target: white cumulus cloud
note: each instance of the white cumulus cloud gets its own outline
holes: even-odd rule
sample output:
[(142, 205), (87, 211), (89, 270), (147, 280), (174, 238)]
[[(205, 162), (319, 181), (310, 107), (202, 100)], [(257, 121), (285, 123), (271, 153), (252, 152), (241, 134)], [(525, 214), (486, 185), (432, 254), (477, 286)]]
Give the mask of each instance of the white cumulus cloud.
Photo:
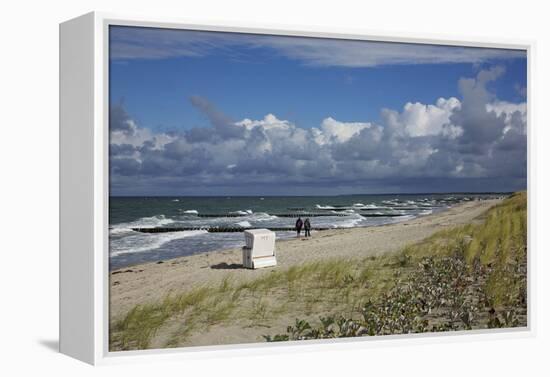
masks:
[(302, 128), (290, 121), (278, 118), (275, 114), (267, 114), (261, 119), (231, 120), (205, 98), (194, 96), (191, 101), (197, 109), (205, 114), (210, 125), (171, 134), (156, 132), (136, 124), (126, 113), (122, 105), (114, 105), (111, 110), (111, 183), (114, 190), (143, 185), (154, 185), (154, 190), (165, 188), (192, 191), (221, 186), (234, 187), (239, 186), (268, 188), (298, 185), (333, 187), (346, 184), (354, 190), (362, 190), (375, 182), (391, 182), (396, 186), (409, 179), (433, 189), (435, 182), (447, 179), (474, 179), (503, 180), (521, 186), (526, 180), (526, 133), (527, 111), (525, 103), (502, 102), (485, 85), (504, 73), (498, 68), (480, 72), (476, 77), (460, 80), (461, 98), (440, 98), (431, 104), (408, 102), (400, 110), (382, 109), (380, 122), (364, 121), (345, 121), (329, 117), (322, 120), (318, 127)]

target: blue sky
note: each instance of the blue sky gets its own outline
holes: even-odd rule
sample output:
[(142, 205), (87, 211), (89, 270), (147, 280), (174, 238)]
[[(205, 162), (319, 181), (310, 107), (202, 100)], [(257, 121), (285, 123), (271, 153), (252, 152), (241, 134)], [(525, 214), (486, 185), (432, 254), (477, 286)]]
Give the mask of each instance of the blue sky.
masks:
[[(522, 125), (509, 126), (515, 110), (525, 119), (526, 55), (523, 51), (304, 38), (123, 27), (110, 27), (110, 100), (112, 106), (124, 112), (123, 122), (131, 121), (138, 130), (146, 130), (151, 138), (162, 139), (163, 135), (179, 135), (183, 140), (165, 138), (156, 149), (169, 149), (177, 143), (185, 142), (188, 148), (202, 148), (202, 153), (209, 148), (193, 142), (194, 129), (218, 131), (215, 119), (221, 119), (231, 128), (245, 118), (258, 122), (271, 113), (277, 121), (290, 123), (293, 129), (290, 135), (301, 135), (299, 129), (314, 133), (319, 129), (326, 133), (341, 132), (333, 140), (350, 143), (379, 127), (387, 134), (380, 141), (388, 137), (391, 111), (397, 112), (402, 119), (400, 127), (409, 131), (407, 143), (411, 154), (419, 153), (420, 138), (434, 138), (445, 129), (464, 130), (453, 142), (472, 171), (466, 177), (433, 177), (438, 179), (447, 178), (451, 187), (455, 179), (481, 179), (481, 171), (485, 171), (484, 178), (491, 176), (486, 165), (477, 167), (470, 149), (458, 147), (473, 142), (466, 137), (478, 131), (467, 129), (484, 125), (456, 124), (460, 119), (472, 121), (470, 116), (460, 117), (459, 110), (465, 112), (464, 106), (432, 108), (445, 105), (439, 99), (457, 99), (461, 104), (467, 94), (479, 102), (479, 106), (501, 106), (492, 113), (501, 120), (499, 140), (512, 128), (522, 135)], [(163, 194), (193, 193), (178, 188), (177, 182), (193, 177), (204, 180), (204, 186), (213, 187), (207, 174), (220, 174), (219, 162), (213, 161), (213, 166), (195, 167), (171, 177), (162, 167), (156, 176), (151, 169), (143, 169), (144, 163), (137, 150), (132, 157), (142, 166), (136, 171), (112, 170), (113, 192), (138, 194), (125, 187), (143, 183), (143, 193), (153, 194), (158, 190), (154, 182), (174, 182), (174, 188)], [(385, 168), (373, 174), (378, 179), (399, 177), (398, 155), (356, 160), (357, 165), (385, 159)], [(264, 152), (272, 155), (281, 142), (265, 122), (254, 126), (263, 132), (272, 147)], [(520, 165), (503, 189), (517, 189), (524, 185), (526, 172)], [(357, 177), (358, 184), (341, 189), (347, 193), (368, 190), (368, 171)], [(331, 145), (333, 180), (342, 182), (344, 177), (339, 174), (334, 149), (341, 146)], [(138, 146), (136, 137), (126, 144), (121, 133), (114, 143)], [(409, 186), (404, 182), (398, 189), (407, 192), (420, 189), (417, 184)], [(112, 155), (113, 160), (126, 164), (129, 155)], [(225, 186), (221, 184), (219, 191), (235, 189), (229, 177)], [(479, 88), (463, 88), (467, 80), (474, 80)], [(258, 186), (270, 179), (250, 177)], [(328, 118), (337, 121), (336, 125), (321, 127)], [(303, 177), (294, 177), (284, 184), (298, 181), (307, 185)], [(325, 192), (337, 193), (328, 179)], [(228, 151), (227, 158), (237, 165), (238, 159)], [(475, 113), (476, 102), (468, 101), (471, 113)], [(200, 98), (207, 106), (199, 106), (191, 98)], [(312, 177), (310, 184), (317, 186), (319, 177)], [(318, 156), (306, 156), (303, 161), (317, 160)], [(221, 140), (209, 140), (213, 145), (222, 146)], [(490, 79), (484, 80), (484, 72), (492, 72)], [(436, 150), (433, 143), (421, 148)], [(294, 165), (287, 174), (298, 174)], [(406, 104), (421, 104), (425, 110), (423, 115), (420, 107)], [(344, 137), (354, 129), (358, 129), (350, 138)], [(250, 141), (248, 136), (239, 134), (240, 139)], [(432, 142), (442, 143), (441, 136)], [(378, 182), (376, 190), (383, 186), (383, 182)], [(394, 165), (394, 174), (387, 172)], [(250, 127), (242, 132), (253, 132)], [(392, 140), (399, 139), (395, 132)]]

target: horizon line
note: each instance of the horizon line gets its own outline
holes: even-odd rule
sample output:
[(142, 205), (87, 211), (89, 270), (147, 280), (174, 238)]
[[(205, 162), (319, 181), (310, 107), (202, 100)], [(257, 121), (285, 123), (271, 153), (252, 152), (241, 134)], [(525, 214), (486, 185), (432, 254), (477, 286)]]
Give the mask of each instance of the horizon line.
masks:
[(397, 193), (371, 193), (367, 194), (363, 193), (350, 194), (316, 195), (239, 195), (241, 194), (235, 195), (109, 195), (110, 198), (125, 197), (151, 197), (156, 198), (193, 197), (211, 198), (224, 197), (326, 197), (349, 196), (379, 196), (402, 195), (453, 195), (451, 194), (460, 195), (478, 195), (501, 194), (512, 194), (516, 192), (526, 191), (524, 190), (520, 190), (516, 191), (490, 191), (476, 192), (472, 191), (456, 192), (419, 192)]

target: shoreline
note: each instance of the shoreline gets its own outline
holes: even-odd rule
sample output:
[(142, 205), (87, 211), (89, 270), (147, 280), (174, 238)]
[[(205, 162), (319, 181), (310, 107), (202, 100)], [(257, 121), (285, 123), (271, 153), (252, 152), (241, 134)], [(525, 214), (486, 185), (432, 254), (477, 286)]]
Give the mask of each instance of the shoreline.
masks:
[(228, 277), (241, 281), (252, 279), (279, 269), (283, 269), (309, 262), (332, 258), (342, 258), (349, 259), (373, 256), (395, 252), (408, 245), (419, 242), (442, 229), (472, 222), (493, 206), (501, 202), (501, 198), (461, 203), (443, 211), (397, 223), (366, 227), (332, 229), (313, 233), (313, 237), (309, 239), (299, 238), (276, 240), (277, 267), (255, 270), (243, 269), (241, 249), (228, 249), (201, 253), (154, 262), (137, 264), (110, 271), (109, 278), (110, 293), (109, 297), (110, 321), (116, 320), (137, 305), (158, 301), (170, 294), (183, 292), (199, 286), (215, 284)]
[[(426, 215), (416, 215), (415, 217), (396, 222), (385, 223), (362, 226), (343, 227), (331, 228), (326, 228), (319, 230), (312, 229), (312, 234), (317, 234), (320, 232), (324, 234), (335, 231), (338, 232), (351, 229), (364, 229), (377, 228), (396, 225), (397, 224), (407, 223), (411, 221), (436, 215), (446, 212), (457, 206), (468, 203), (475, 203), (472, 201), (470, 202), (463, 202), (451, 205), (446, 209), (435, 211)], [(236, 250), (233, 246), (223, 248), (201, 251), (186, 255), (171, 257), (164, 259), (160, 259), (153, 261), (131, 263), (127, 265), (116, 267), (109, 270), (109, 274), (116, 271), (128, 269), (136, 268), (142, 265), (155, 264), (163, 263), (182, 258), (186, 258), (209, 253), (221, 253)], [(277, 244), (289, 241), (296, 241), (296, 236), (280, 238), (276, 239)], [(486, 199), (482, 201), (491, 200), (500, 201), (503, 199)], [(295, 229), (291, 232), (295, 234)], [(405, 194), (408, 195), (417, 195), (415, 194)], [(414, 216), (412, 215), (402, 215), (405, 216)], [(259, 229), (257, 228), (249, 228), (252, 229)]]

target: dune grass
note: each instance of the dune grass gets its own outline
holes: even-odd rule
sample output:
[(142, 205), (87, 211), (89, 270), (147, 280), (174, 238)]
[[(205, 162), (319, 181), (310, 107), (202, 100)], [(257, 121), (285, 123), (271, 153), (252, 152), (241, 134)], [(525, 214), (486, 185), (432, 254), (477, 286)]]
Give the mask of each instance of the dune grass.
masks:
[[(489, 211), (477, 223), (443, 230), (418, 244), (409, 246), (394, 254), (358, 259), (330, 259), (291, 267), (285, 270), (278, 269), (249, 281), (234, 281), (229, 274), (219, 284), (201, 286), (180, 294), (172, 294), (157, 302), (136, 306), (121, 319), (111, 323), (110, 350), (146, 349), (153, 347), (176, 347), (195, 331), (204, 331), (212, 326), (247, 322), (242, 327), (265, 327), (269, 333), (270, 324), (280, 318), (303, 318), (287, 328), (287, 334), (265, 334), (267, 341), (324, 337), (370, 335), (400, 332), (433, 331), (466, 328), (493, 327), (504, 325), (525, 325), (526, 297), (526, 252), (527, 248), (526, 193), (517, 193)], [(429, 311), (418, 304), (419, 299), (431, 299)], [(388, 309), (382, 321), (381, 309), (387, 301), (396, 307)], [(153, 342), (158, 333), (169, 332), (161, 344)], [(444, 290), (440, 295), (428, 295), (429, 289)], [(406, 319), (400, 319), (401, 315), (395, 308), (408, 311)], [(388, 319), (393, 316), (399, 318), (393, 322)], [(463, 306), (458, 310), (452, 306)]]
[(241, 321), (244, 317), (252, 321), (247, 326), (261, 326), (282, 313), (293, 312), (297, 315), (317, 313), (326, 310), (326, 306), (352, 312), (354, 304), (359, 308), (358, 298), (366, 294), (372, 294), (391, 282), (391, 277), (384, 278), (385, 271), (381, 268), (384, 258), (367, 261), (359, 266), (352, 260), (333, 260), (311, 263), (300, 266), (294, 266), (286, 270), (275, 270), (261, 277), (245, 282), (235, 282), (229, 276), (223, 279), (219, 285), (205, 285), (180, 294), (170, 295), (159, 302), (136, 306), (126, 314), (124, 318), (112, 324), (110, 342), (111, 350), (145, 349), (150, 347), (151, 340), (160, 328), (176, 317), (179, 325), (165, 346), (175, 346), (198, 327), (205, 328), (224, 322)]
[[(451, 228), (438, 232), (421, 243), (407, 247), (393, 257), (395, 263), (385, 266), (394, 270), (396, 278), (395, 285), (376, 297), (366, 297), (359, 317), (344, 314), (321, 317), (316, 322), (298, 318), (293, 325), (288, 326), (286, 334), (265, 335), (266, 340), (271, 341), (411, 333), (420, 332), (462, 330), (485, 328), (527, 326), (527, 200), (525, 192), (515, 194), (490, 210), (479, 221), (464, 226)], [(407, 270), (410, 265), (417, 266)]]

